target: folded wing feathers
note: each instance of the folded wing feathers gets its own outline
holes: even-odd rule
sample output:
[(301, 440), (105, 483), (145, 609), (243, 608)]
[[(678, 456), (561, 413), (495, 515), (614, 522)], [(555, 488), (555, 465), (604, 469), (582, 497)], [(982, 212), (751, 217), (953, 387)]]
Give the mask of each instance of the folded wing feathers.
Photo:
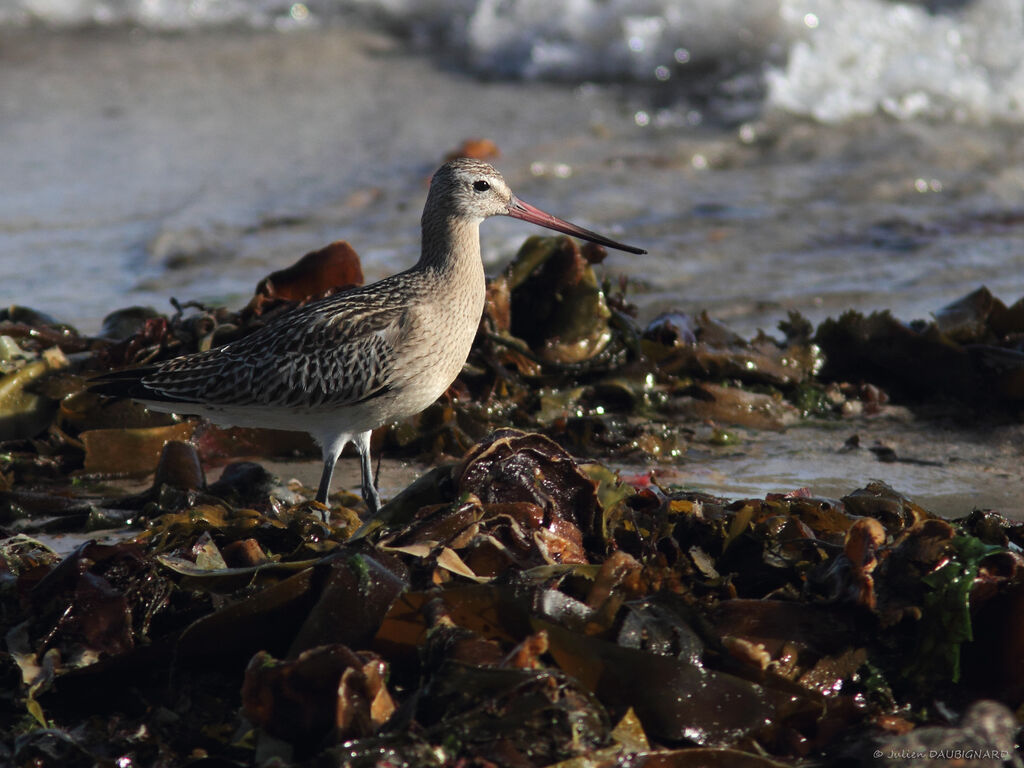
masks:
[(180, 357), (136, 371), (115, 372), (99, 379), (95, 389), (102, 393), (173, 402), (201, 402), (216, 405), (298, 407), (339, 406), (366, 400), (387, 390), (396, 340), (401, 336), (405, 314), (403, 297), (364, 293), (357, 289), (302, 307), (246, 337), (221, 348)]

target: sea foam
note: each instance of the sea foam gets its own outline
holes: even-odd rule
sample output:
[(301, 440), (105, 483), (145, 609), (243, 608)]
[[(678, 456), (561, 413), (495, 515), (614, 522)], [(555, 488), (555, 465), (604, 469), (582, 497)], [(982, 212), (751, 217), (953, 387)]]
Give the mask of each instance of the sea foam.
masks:
[(1019, 0), (892, 2), (888, 0), (513, 0), (117, 0), (0, 0), (0, 27), (32, 24), (59, 28), (125, 24), (156, 30), (189, 30), (229, 25), (283, 30), (340, 23), (376, 24), (478, 76), (530, 80), (647, 82), (662, 90), (660, 105), (675, 99), (684, 113), (686, 95), (704, 78), (710, 88), (763, 100), (762, 108), (807, 116), (828, 124), (879, 112), (903, 120), (923, 117), (972, 123), (1024, 121), (1024, 4)]

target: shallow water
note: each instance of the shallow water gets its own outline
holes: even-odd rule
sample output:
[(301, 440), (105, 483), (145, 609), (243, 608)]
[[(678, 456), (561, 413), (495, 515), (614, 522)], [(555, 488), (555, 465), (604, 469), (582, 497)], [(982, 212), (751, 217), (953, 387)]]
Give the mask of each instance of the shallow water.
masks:
[[(777, 113), (739, 125), (678, 128), (636, 124), (637, 104), (651, 97), (640, 85), (483, 82), (406, 51), (398, 38), (364, 30), (335, 27), (284, 34), (238, 30), (171, 35), (123, 29), (61, 33), (7, 30), (0, 39), (0, 164), (11, 193), (0, 197), (0, 278), (5, 300), (28, 303), (93, 332), (109, 308), (144, 302), (166, 310), (167, 296), (242, 304), (262, 275), (335, 238), (348, 239), (361, 254), (371, 280), (409, 265), (418, 253), (418, 216), (430, 171), (467, 136), (496, 140), (504, 156), (497, 162), (521, 197), (553, 212), (649, 249), (647, 258), (612, 254), (606, 269), (633, 277), (646, 315), (672, 305), (693, 312), (705, 307), (746, 334), (758, 326), (770, 329), (793, 307), (817, 320), (848, 308), (891, 308), (902, 318), (920, 317), (983, 283), (1010, 302), (1024, 295), (1024, 143), (1016, 127), (897, 122), (879, 117), (826, 127)], [(492, 219), (482, 230), (489, 272), (496, 272), (532, 229), (517, 222)]]

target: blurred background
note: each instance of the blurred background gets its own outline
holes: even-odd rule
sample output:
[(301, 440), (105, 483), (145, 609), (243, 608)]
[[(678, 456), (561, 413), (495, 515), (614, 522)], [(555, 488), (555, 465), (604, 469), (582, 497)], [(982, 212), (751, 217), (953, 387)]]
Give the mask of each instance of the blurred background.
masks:
[[(645, 258), (613, 253), (603, 265), (609, 275), (627, 274), (644, 318), (671, 307), (693, 312), (705, 308), (742, 333), (771, 329), (794, 308), (816, 321), (844, 310), (890, 308), (902, 319), (921, 317), (984, 283), (1009, 304), (1024, 294), (1024, 5), (1018, 0), (359, 0), (0, 0), (0, 301), (33, 306), (92, 333), (111, 309), (144, 303), (169, 312), (168, 297), (243, 305), (262, 276), (333, 240), (345, 238), (358, 250), (371, 281), (411, 265), (419, 254), (418, 220), (430, 173), (467, 138), (489, 138), (501, 152), (495, 161), (520, 197), (553, 213), (650, 250)], [(488, 272), (497, 273), (533, 228), (511, 220), (490, 220), (482, 229)]]

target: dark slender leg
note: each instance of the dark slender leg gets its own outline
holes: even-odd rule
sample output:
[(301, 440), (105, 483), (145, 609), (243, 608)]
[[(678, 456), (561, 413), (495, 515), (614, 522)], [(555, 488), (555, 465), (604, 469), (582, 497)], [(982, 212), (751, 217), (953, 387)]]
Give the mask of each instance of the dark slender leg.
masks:
[[(327, 507), (328, 507), (328, 498), (334, 469), (339, 455), (346, 441), (342, 441), (338, 444), (332, 445), (324, 445), (323, 450), (323, 468), (320, 483), (315, 500)], [(322, 514), (324, 524), (329, 522), (329, 509), (325, 509)]]
[(335, 463), (334, 456), (325, 458), (320, 482), (316, 497), (316, 501), (326, 505), (329, 493)]
[(360, 455), (362, 482), (362, 494), (371, 514), (375, 515), (381, 507), (381, 500), (375, 487), (371, 463), (370, 448), (370, 438), (371, 432), (367, 431), (356, 436), (354, 442)]

